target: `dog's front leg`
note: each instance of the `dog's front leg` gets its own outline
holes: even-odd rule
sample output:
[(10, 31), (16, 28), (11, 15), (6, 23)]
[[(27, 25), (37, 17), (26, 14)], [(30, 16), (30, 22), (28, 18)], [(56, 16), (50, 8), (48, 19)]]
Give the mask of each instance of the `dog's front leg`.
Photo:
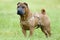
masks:
[(30, 33), (29, 37), (33, 35), (34, 28), (32, 26), (30, 29)]
[(26, 30), (24, 29), (22, 29), (22, 31), (25, 37), (26, 37)]

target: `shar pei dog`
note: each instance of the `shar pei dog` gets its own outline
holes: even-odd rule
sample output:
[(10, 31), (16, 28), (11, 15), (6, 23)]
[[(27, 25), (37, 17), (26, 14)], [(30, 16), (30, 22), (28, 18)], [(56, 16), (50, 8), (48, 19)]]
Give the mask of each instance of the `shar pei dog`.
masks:
[(38, 29), (36, 28), (41, 28), (42, 31), (46, 36), (47, 37), (51, 36), (50, 25), (50, 20), (46, 13), (45, 9), (41, 9), (41, 12), (39, 13), (34, 13), (30, 12), (30, 10), (27, 3), (23, 2), (22, 4), (22, 2), (18, 2), (17, 5), (17, 13), (20, 17), (20, 21), (23, 34), (24, 34), (25, 37), (26, 35), (26, 31), (29, 30), (30, 31), (30, 35), (28, 36), (32, 36), (33, 33), (35, 28)]

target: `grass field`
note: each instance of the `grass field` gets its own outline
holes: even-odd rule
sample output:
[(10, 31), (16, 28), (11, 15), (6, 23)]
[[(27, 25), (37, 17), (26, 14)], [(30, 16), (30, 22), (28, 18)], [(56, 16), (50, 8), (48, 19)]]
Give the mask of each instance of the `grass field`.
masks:
[[(0, 40), (60, 40), (60, 0), (0, 0)], [(19, 24), (19, 17), (16, 12), (16, 6), (17, 2), (20, 2), (18, 1), (23, 2), (27, 2), (29, 5), (29, 9), (30, 7), (31, 12), (41, 12), (39, 11), (43, 8), (45, 8), (47, 13), (51, 20), (51, 33), (52, 33), (51, 37), (47, 38), (45, 37), (44, 33), (41, 33), (43, 32), (39, 29), (35, 29), (34, 32), (33, 36), (29, 38), (27, 37), (29, 36), (26, 37), (26, 39), (22, 33), (21, 28)], [(29, 30), (27, 33), (27, 34), (28, 36), (29, 34)]]

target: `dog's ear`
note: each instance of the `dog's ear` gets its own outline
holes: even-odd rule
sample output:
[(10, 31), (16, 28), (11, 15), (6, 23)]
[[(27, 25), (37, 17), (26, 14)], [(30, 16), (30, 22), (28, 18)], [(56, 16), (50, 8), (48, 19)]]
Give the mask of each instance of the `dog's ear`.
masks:
[(25, 1), (24, 3), (28, 8), (28, 5)]
[(21, 3), (19, 2), (18, 2), (17, 5)]

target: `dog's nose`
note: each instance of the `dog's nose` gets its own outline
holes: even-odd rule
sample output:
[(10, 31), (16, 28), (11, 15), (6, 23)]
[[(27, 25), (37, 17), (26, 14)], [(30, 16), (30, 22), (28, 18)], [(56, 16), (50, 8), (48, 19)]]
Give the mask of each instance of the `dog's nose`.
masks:
[(17, 14), (22, 15), (24, 14), (24, 12), (22, 8), (18, 8), (17, 10)]

